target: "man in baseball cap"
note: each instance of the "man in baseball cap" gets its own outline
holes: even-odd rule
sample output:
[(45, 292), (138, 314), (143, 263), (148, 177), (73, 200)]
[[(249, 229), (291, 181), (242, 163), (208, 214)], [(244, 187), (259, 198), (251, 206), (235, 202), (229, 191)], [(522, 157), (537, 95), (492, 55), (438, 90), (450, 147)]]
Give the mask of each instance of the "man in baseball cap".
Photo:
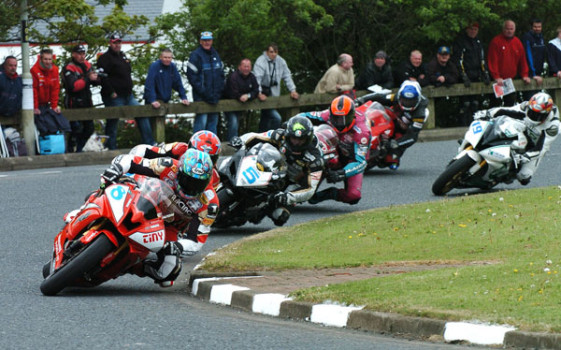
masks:
[(117, 33), (115, 33), (111, 35), (110, 39), (110, 43), (115, 43), (120, 42), (118, 43), (122, 42), (122, 40), (119, 34)]
[(201, 33), (200, 41), (201, 40), (213, 40), (213, 33), (209, 31), (205, 31)]
[(77, 53), (85, 53), (86, 51), (85, 47), (83, 45), (79, 44), (80, 45), (75, 45), (72, 49), (72, 53), (76, 52)]

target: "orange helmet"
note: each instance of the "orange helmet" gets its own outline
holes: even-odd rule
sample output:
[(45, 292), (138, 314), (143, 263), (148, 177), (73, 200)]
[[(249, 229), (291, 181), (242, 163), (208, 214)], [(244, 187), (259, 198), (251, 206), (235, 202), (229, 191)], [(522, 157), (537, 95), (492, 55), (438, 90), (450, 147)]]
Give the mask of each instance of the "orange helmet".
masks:
[(355, 120), (355, 105), (353, 100), (349, 97), (345, 95), (337, 97), (332, 101), (330, 109), (330, 115), (329, 120), (331, 124), (339, 133), (343, 133), (349, 131), (353, 127)]

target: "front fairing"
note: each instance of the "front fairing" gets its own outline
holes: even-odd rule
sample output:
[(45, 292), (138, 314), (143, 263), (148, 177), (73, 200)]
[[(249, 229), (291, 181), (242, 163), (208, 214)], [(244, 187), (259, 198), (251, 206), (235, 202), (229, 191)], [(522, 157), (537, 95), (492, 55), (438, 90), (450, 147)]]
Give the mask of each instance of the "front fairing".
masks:
[(261, 143), (254, 146), (248, 151), (246, 156), (241, 159), (237, 172), (235, 185), (238, 187), (261, 188), (270, 186), (279, 181), (285, 181), (287, 169), (287, 164), (284, 156), (280, 153), (278, 149), (267, 143)]

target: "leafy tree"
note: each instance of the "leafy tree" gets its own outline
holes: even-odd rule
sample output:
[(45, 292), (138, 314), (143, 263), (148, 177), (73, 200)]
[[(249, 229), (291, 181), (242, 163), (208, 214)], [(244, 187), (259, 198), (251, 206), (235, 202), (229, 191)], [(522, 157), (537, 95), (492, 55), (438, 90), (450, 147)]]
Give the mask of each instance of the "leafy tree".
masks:
[(183, 0), (186, 11), (162, 16), (154, 30), (155, 35), (166, 40), (173, 49), (178, 60), (187, 60), (190, 52), (198, 45), (198, 34), (205, 29), (215, 33), (215, 46), (228, 67), (236, 67), (242, 56), (255, 60), (269, 42), (276, 42), (280, 48), (280, 53), (288, 62), (300, 91), (312, 91), (316, 83), (328, 67), (333, 64), (340, 53), (347, 52), (355, 57), (355, 71), (360, 71), (378, 49), (385, 49), (396, 64), (407, 58), (411, 49), (421, 49), (427, 62), (439, 45), (451, 45), (458, 34), (470, 23), (476, 21), (480, 23), (480, 37), (486, 45), (500, 31), (504, 19), (511, 18), (518, 23), (517, 35), (521, 36), (528, 28), (527, 24), (532, 17), (545, 19), (544, 34), (546, 38), (554, 37), (557, 23), (548, 24), (548, 14), (556, 13), (557, 5), (554, 1), (520, 0), (320, 0), (315, 1), (267, 0)]

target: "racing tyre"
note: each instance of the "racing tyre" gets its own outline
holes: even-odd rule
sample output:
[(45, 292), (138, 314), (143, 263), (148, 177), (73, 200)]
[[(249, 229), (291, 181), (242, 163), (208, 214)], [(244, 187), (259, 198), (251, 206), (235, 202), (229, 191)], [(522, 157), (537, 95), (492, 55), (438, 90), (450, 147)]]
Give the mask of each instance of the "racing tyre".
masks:
[(432, 187), (432, 191), (435, 195), (440, 196), (444, 195), (457, 186), (464, 174), (477, 162), (466, 154), (461, 158), (456, 160), (449, 164), (442, 174), (436, 179)]
[(95, 267), (99, 265), (100, 261), (112, 251), (116, 248), (105, 235), (101, 235), (70, 259), (61, 267), (56, 271), (45, 279), (41, 284), (40, 289), (43, 294), (49, 296), (55, 295), (71, 284), (75, 280), (83, 276), (86, 272), (90, 271)]

